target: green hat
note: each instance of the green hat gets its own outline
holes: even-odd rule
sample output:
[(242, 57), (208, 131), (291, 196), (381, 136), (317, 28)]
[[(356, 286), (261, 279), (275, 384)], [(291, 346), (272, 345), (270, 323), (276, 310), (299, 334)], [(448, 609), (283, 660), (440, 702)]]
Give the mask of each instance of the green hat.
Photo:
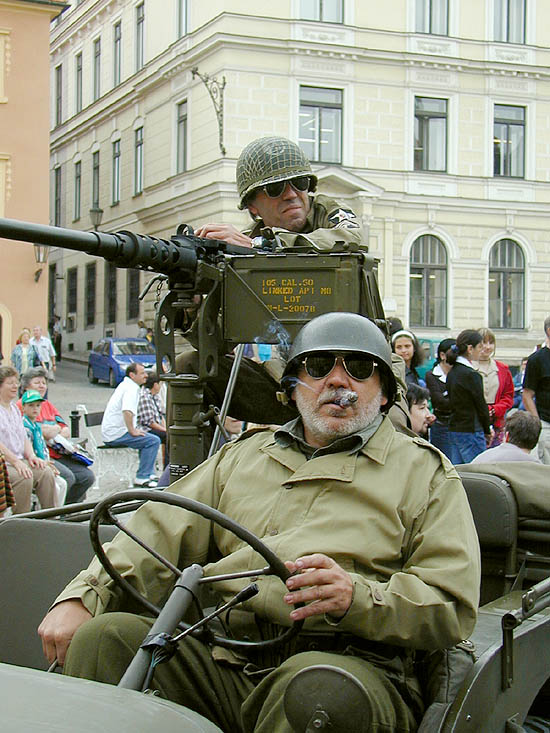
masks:
[(317, 177), (313, 174), (309, 160), (299, 146), (290, 140), (282, 137), (271, 136), (257, 139), (248, 144), (243, 150), (237, 162), (236, 178), (240, 201), (239, 208), (244, 210), (246, 197), (253, 191), (267, 184), (288, 180), (295, 177), (305, 175), (310, 177), (310, 191), (316, 191)]
[(43, 402), (44, 399), (37, 390), (28, 390), (24, 392), (21, 400), (23, 405), (35, 402)]

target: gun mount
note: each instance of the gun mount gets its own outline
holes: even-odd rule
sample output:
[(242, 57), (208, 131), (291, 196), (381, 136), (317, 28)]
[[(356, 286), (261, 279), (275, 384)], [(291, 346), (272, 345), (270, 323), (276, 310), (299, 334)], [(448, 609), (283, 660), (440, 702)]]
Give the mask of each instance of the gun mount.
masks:
[[(284, 248), (275, 241), (271, 249), (253, 249), (231, 245), (223, 241), (195, 237), (189, 227), (182, 224), (169, 240), (123, 231), (112, 233), (79, 231), (0, 218), (0, 237), (74, 250), (100, 257), (122, 268), (133, 268), (156, 273), (167, 280), (168, 292), (158, 304), (155, 321), (155, 340), (158, 372), (170, 385), (174, 403), (173, 416), (175, 424), (170, 434), (176, 444), (196, 442), (196, 450), (185, 449), (187, 456), (172, 462), (180, 475), (199, 462), (203, 447), (198, 444), (203, 427), (197, 417), (203, 398), (203, 385), (217, 376), (220, 354), (226, 353), (238, 344), (263, 343), (288, 347), (301, 327), (314, 316), (333, 311), (346, 311), (360, 313), (370, 318), (385, 330), (386, 324), (376, 278), (377, 260), (360, 247), (342, 242), (329, 251), (318, 251), (311, 248)], [(194, 307), (196, 295), (202, 295), (195, 337), (199, 358), (198, 375), (176, 375), (174, 335), (183, 331), (185, 310)]]

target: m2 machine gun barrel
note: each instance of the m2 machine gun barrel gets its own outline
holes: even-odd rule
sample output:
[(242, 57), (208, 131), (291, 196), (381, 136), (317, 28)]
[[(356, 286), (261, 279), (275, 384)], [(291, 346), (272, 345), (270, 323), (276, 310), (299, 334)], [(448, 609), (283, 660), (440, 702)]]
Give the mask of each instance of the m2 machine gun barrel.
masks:
[[(181, 225), (169, 240), (123, 231), (114, 233), (78, 231), (0, 218), (0, 237), (74, 250), (103, 258), (121, 268), (141, 269), (158, 275), (167, 281), (168, 291), (156, 305), (155, 340), (158, 373), (169, 382), (173, 400), (173, 417), (180, 428), (170, 432), (179, 438), (174, 442), (191, 446), (195, 433), (204, 427), (196, 424), (205, 384), (217, 376), (220, 355), (243, 343), (278, 344), (284, 352), (302, 326), (315, 316), (334, 311), (345, 311), (364, 314), (385, 330), (386, 324), (377, 282), (377, 260), (357, 245), (338, 241), (330, 251), (319, 251), (312, 246), (285, 248), (273, 242), (273, 249), (255, 249), (194, 236), (189, 226)], [(202, 296), (194, 337), (199, 359), (198, 375), (175, 375), (175, 335), (182, 332), (186, 321), (186, 309), (196, 309), (196, 295)], [(198, 462), (203, 448), (196, 440), (197, 455), (176, 460), (183, 473)]]

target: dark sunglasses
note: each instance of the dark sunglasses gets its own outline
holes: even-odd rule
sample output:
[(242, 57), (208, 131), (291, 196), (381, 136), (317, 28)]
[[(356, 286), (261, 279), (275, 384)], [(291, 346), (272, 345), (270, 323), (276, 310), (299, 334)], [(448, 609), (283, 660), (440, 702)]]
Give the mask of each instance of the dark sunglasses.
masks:
[(282, 195), (286, 187), (287, 183), (298, 192), (304, 192), (308, 190), (310, 185), (310, 180), (309, 176), (299, 176), (293, 178), (264, 185), (262, 189), (269, 198), (277, 198)]
[(321, 379), (327, 377), (340, 359), (347, 374), (353, 379), (359, 381), (363, 381), (369, 379), (373, 375), (377, 362), (371, 357), (367, 355), (359, 353), (349, 353), (344, 356), (329, 352), (313, 354), (306, 356), (302, 363), (308, 375), (314, 379)]

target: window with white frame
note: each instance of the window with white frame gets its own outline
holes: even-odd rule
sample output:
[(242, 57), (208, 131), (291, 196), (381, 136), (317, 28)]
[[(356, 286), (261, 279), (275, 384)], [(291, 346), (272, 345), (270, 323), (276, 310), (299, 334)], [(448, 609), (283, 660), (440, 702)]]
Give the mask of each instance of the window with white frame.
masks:
[(121, 20), (113, 25), (113, 85), (117, 86), (121, 83), (122, 49)]
[(502, 42), (524, 44), (525, 40), (526, 16), (526, 0), (494, 0), (494, 40)]
[(188, 13), (189, 9), (188, 0), (177, 0), (177, 37), (180, 38), (188, 33)]
[(74, 210), (73, 219), (76, 221), (80, 219), (81, 215), (81, 161), (76, 161), (74, 168)]
[(415, 15), (415, 29), (417, 33), (421, 33), (448, 36), (448, 0), (416, 0)]
[(143, 2), (136, 6), (136, 71), (138, 71), (144, 66), (144, 4)]
[(58, 65), (55, 69), (55, 125), (57, 126), (62, 124), (63, 120), (63, 109), (62, 86), (63, 82), (62, 65)]
[(101, 90), (101, 38), (96, 38), (93, 43), (93, 100), (95, 101), (99, 99)]
[(134, 195), (142, 194), (143, 189), (143, 127), (138, 127), (134, 133)]
[(495, 176), (524, 178), (525, 154), (525, 108), (520, 106), (503, 105), (498, 104), (494, 105), (494, 162), (493, 171)]
[(83, 66), (82, 51), (75, 55), (75, 110), (77, 114), (82, 110), (83, 104)]
[(409, 280), (410, 284), (409, 293), (409, 321), (412, 326), (435, 327), (443, 327), (447, 325), (447, 255), (445, 247), (438, 237), (431, 235), (423, 235), (416, 239), (411, 248)]
[(100, 166), (99, 151), (97, 151), (92, 154), (92, 208), (99, 208), (99, 200), (100, 178)]
[(176, 150), (177, 160), (177, 173), (183, 173), (187, 168), (187, 102), (185, 101), (177, 104), (177, 125), (176, 138), (177, 146)]
[(312, 162), (335, 163), (341, 164), (342, 160), (342, 131), (343, 93), (341, 89), (300, 86), (299, 134), (299, 144), (306, 155)]
[(424, 171), (446, 171), (447, 161), (447, 100), (424, 97), (415, 97), (414, 161), (414, 169)]
[(310, 20), (335, 23), (343, 23), (344, 9), (344, 0), (300, 0), (300, 18), (304, 20)]
[(112, 204), (114, 205), (120, 203), (120, 177), (121, 151), (120, 140), (117, 140), (112, 143)]
[(524, 329), (525, 291), (525, 262), (522, 250), (518, 244), (510, 239), (502, 239), (492, 247), (489, 259), (489, 328)]

